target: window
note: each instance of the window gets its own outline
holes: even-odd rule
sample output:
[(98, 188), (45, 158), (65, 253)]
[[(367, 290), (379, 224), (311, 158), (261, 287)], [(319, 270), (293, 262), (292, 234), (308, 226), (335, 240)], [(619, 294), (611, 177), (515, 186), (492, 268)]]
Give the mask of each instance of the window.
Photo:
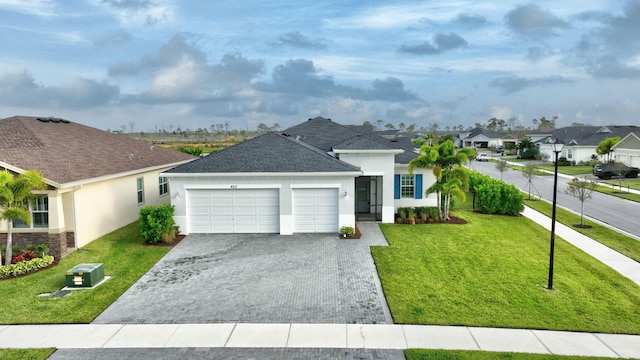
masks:
[(414, 176), (406, 174), (402, 174), (400, 178), (400, 192), (401, 198), (414, 198), (415, 191), (414, 184)]
[(572, 159), (573, 157), (572, 150), (571, 148), (567, 148), (567, 159)]
[(167, 177), (159, 177), (159, 194), (160, 196), (164, 195), (168, 193), (168, 182)]
[(20, 220), (14, 220), (12, 225), (16, 228), (48, 228), (48, 199), (47, 195), (37, 195), (34, 203), (29, 205), (28, 207), (31, 214), (32, 220), (30, 225), (28, 225), (24, 222)]
[(143, 204), (144, 202), (144, 195), (143, 182), (143, 178), (137, 178), (137, 198), (138, 204)]

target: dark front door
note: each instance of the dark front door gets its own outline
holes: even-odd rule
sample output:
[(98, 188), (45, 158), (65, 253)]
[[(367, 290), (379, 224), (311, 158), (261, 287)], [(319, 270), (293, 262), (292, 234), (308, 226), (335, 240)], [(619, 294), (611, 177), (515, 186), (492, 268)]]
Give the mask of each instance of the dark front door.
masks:
[(356, 183), (356, 204), (357, 212), (366, 214), (370, 213), (370, 203), (371, 205), (370, 196), (370, 184), (371, 182), (369, 177), (358, 177)]

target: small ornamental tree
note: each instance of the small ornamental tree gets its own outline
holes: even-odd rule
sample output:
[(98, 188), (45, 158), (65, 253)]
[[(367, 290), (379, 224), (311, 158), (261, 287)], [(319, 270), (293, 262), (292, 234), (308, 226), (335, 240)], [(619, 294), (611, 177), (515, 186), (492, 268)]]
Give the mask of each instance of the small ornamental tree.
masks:
[(499, 160), (495, 165), (497, 170), (500, 171), (500, 176), (501, 176), (500, 180), (504, 179), (503, 178), (503, 173), (508, 170), (508, 165), (507, 161), (503, 160)]
[(29, 170), (15, 177), (8, 170), (0, 171), (0, 220), (7, 220), (7, 235), (5, 259), (5, 264), (10, 264), (12, 259), (12, 232), (14, 220), (21, 220), (27, 224), (31, 224), (31, 216), (28, 205), (29, 203), (34, 201), (35, 197), (32, 191), (45, 189), (46, 185), (41, 174), (35, 170)]
[(173, 218), (174, 212), (174, 206), (166, 204), (165, 205), (151, 206), (147, 206), (140, 209), (139, 214), (139, 226), (140, 234), (151, 243), (156, 243), (161, 241), (166, 242), (170, 242), (174, 239), (175, 231), (174, 227), (175, 223)]
[(523, 176), (527, 179), (528, 191), (528, 200), (532, 200), (532, 192), (534, 187), (533, 180), (534, 177), (537, 171), (535, 164), (528, 162), (523, 166), (522, 171)]
[(620, 140), (620, 137), (611, 137), (603, 140), (599, 143), (596, 149), (596, 153), (601, 156), (606, 156), (606, 161), (610, 161), (611, 159), (611, 155), (613, 152), (613, 146), (617, 144)]
[(580, 223), (580, 227), (584, 227), (584, 202), (591, 199), (593, 191), (597, 188), (597, 183), (592, 181), (586, 176), (580, 178), (573, 178), (568, 184), (567, 188), (565, 189), (565, 193), (571, 195), (576, 198), (581, 202)]

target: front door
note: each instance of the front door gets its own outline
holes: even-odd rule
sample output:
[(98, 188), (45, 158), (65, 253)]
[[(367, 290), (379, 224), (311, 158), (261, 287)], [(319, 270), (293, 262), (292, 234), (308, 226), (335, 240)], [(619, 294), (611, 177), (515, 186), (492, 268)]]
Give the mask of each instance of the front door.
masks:
[(370, 213), (370, 182), (371, 182), (369, 177), (358, 177), (356, 183), (356, 204), (357, 212), (361, 214), (366, 214)]

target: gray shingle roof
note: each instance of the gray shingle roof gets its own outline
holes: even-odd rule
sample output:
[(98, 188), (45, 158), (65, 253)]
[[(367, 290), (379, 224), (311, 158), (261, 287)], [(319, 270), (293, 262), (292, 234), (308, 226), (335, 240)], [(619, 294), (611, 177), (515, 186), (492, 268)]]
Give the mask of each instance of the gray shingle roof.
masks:
[(236, 145), (167, 171), (167, 173), (272, 173), (276, 172), (289, 173), (349, 172), (359, 172), (359, 168), (338, 160), (292, 136), (288, 136), (274, 132), (269, 132)]
[(300, 139), (310, 145), (326, 152), (331, 151), (338, 145), (353, 139), (354, 137), (367, 138), (366, 142), (362, 139), (358, 139), (361, 147), (360, 150), (386, 150), (397, 149), (390, 142), (383, 138), (371, 133), (360, 132), (351, 127), (341, 125), (330, 120), (321, 117), (317, 117), (282, 131), (294, 138), (300, 137)]
[(469, 135), (466, 139), (471, 139), (481, 134), (489, 138), (501, 138), (507, 134), (505, 133), (500, 133), (492, 131), (487, 129), (479, 128), (473, 128), (475, 129), (471, 130)]
[(39, 170), (45, 178), (59, 184), (63, 184), (166, 165), (171, 166), (192, 160), (194, 156), (156, 146), (152, 147), (148, 143), (65, 120), (45, 118), (39, 118), (47, 121), (40, 121), (38, 117), (16, 116), (0, 120), (0, 161), (22, 170)]
[(552, 131), (550, 138), (558, 138), (568, 145), (587, 146), (596, 146), (603, 140), (610, 137), (614, 137), (618, 136), (622, 138), (635, 131), (639, 131), (640, 127), (636, 126), (622, 125), (612, 125), (608, 126), (579, 126), (565, 127)]

